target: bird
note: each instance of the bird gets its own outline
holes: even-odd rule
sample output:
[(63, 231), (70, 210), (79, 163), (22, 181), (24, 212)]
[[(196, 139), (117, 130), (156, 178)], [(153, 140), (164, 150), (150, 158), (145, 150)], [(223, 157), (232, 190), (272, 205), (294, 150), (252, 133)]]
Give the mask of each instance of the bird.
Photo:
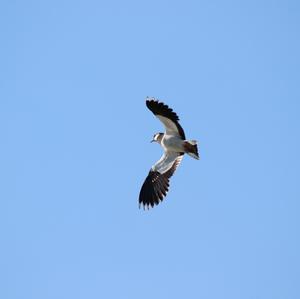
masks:
[(184, 154), (188, 154), (195, 159), (199, 159), (197, 140), (186, 140), (185, 133), (179, 122), (179, 117), (170, 107), (159, 100), (147, 97), (146, 100), (146, 107), (161, 121), (165, 128), (165, 133), (161, 132), (154, 134), (153, 138), (151, 141), (159, 144), (162, 148), (164, 152), (162, 156), (151, 168), (141, 188), (139, 196), (139, 206), (148, 209), (153, 207), (163, 201), (169, 190), (169, 183), (170, 179), (183, 159)]

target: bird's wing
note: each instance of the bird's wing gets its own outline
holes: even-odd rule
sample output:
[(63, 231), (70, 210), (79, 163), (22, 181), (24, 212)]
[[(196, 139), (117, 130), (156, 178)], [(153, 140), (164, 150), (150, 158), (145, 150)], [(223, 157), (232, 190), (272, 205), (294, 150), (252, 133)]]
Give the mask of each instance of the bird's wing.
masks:
[(166, 152), (162, 157), (151, 169), (149, 173), (142, 186), (139, 197), (139, 205), (148, 208), (158, 204), (166, 195), (169, 189), (169, 180), (174, 173), (183, 158), (183, 154), (179, 153), (171, 152)]
[(164, 124), (166, 131), (167, 134), (180, 136), (184, 141), (185, 139), (185, 135), (184, 131), (180, 125), (179, 122), (179, 118), (175, 112), (170, 108), (166, 105), (156, 100), (152, 99), (147, 99), (146, 102), (147, 107), (152, 111), (155, 116), (159, 118), (160, 121)]

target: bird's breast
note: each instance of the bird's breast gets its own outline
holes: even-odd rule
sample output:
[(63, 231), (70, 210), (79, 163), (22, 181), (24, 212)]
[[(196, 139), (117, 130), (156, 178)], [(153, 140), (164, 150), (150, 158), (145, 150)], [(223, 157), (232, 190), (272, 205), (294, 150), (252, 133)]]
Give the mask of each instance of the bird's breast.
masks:
[(168, 151), (181, 152), (183, 151), (183, 143), (182, 139), (176, 136), (165, 135), (162, 140), (162, 145), (164, 149)]

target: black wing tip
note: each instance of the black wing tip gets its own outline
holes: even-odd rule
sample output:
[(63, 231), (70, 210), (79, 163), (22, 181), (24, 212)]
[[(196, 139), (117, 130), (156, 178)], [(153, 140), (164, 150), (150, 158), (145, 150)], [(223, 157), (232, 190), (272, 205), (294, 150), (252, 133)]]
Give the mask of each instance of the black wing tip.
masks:
[(151, 110), (155, 115), (160, 115), (169, 117), (170, 118), (175, 121), (179, 121), (180, 120), (178, 116), (173, 110), (172, 108), (155, 98), (146, 97), (146, 105), (150, 111)]
[(150, 208), (154, 208), (154, 206), (158, 205), (158, 203), (152, 204), (154, 203), (139, 203), (139, 209), (143, 208), (144, 212), (145, 210), (149, 210)]
[(165, 196), (161, 199), (156, 195), (152, 195), (156, 197), (154, 198), (148, 197), (144, 197), (139, 199), (139, 209), (143, 208), (143, 210), (150, 210), (148, 209), (153, 208), (158, 205), (164, 200)]
[(158, 205), (162, 202), (164, 201), (162, 200), (157, 201), (159, 202), (153, 201), (147, 201), (147, 202), (145, 201), (139, 202), (139, 209), (148, 210), (151, 208), (153, 208)]
[[(163, 178), (161, 174), (160, 173), (156, 171), (150, 170), (150, 171), (142, 186), (139, 197), (139, 208), (143, 207), (144, 210), (152, 208), (162, 202), (167, 194), (167, 193), (169, 189), (169, 183), (168, 178)], [(153, 185), (153, 179), (154, 181), (159, 180), (158, 185)], [(161, 178), (162, 180), (159, 179)]]
[(158, 109), (157, 108), (163, 105), (165, 105), (165, 104), (154, 98), (151, 98), (147, 97), (146, 100), (146, 105), (150, 111), (151, 110), (155, 115), (156, 113), (154, 112)]

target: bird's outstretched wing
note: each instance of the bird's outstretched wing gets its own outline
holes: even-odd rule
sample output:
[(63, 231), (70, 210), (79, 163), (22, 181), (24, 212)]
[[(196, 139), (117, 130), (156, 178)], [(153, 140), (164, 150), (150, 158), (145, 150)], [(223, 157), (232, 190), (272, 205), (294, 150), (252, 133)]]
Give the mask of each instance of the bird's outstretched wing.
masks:
[(147, 97), (146, 103), (147, 107), (152, 111), (155, 116), (159, 118), (160, 121), (164, 124), (166, 131), (167, 134), (180, 136), (184, 141), (185, 139), (185, 135), (184, 131), (180, 125), (179, 122), (179, 118), (175, 112), (165, 104), (154, 99), (148, 99)]
[(181, 161), (183, 157), (183, 153), (166, 152), (162, 157), (151, 169), (147, 177), (144, 182), (140, 192), (139, 199), (139, 206), (143, 206), (144, 208), (148, 208), (158, 204), (163, 200), (167, 193), (169, 189), (169, 180), (174, 173)]

